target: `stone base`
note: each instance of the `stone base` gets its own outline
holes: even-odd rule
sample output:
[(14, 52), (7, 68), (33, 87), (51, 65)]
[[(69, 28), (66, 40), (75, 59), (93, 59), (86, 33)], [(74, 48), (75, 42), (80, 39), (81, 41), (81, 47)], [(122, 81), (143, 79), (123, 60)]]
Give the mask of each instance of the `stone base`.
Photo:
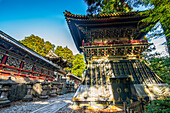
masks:
[(32, 101), (33, 99), (31, 95), (27, 95), (21, 100), (24, 101)]
[(6, 107), (10, 106), (10, 101), (8, 100), (3, 100), (1, 101), (0, 99), (0, 108)]
[(63, 93), (61, 92), (56, 93), (59, 95), (63, 95)]
[(39, 96), (40, 99), (46, 99), (50, 96), (47, 95), (45, 96)]
[(73, 101), (73, 106), (77, 108), (78, 109), (91, 109), (95, 110), (96, 109), (106, 109), (112, 107), (110, 106), (114, 106), (113, 101)]
[(58, 95), (54, 93), (55, 94), (50, 94), (51, 97), (54, 97)]

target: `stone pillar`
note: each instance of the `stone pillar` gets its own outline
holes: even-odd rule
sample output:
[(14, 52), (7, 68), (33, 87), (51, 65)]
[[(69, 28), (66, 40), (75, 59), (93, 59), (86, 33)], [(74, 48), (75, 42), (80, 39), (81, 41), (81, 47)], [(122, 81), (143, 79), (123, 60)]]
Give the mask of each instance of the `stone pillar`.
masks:
[(32, 91), (33, 87), (33, 86), (35, 83), (36, 82), (31, 82), (33, 81), (26, 83), (27, 87), (27, 92), (26, 96), (21, 100), (26, 101), (32, 101), (33, 99), (31, 91)]
[(67, 83), (66, 84), (67, 92), (70, 92), (70, 82), (69, 82)]
[(59, 92), (58, 90), (58, 95), (63, 95), (62, 89), (63, 87), (63, 83), (59, 83), (58, 86)]
[(51, 89), (50, 96), (55, 97), (53, 96), (57, 96), (57, 87), (58, 83), (56, 81), (52, 81), (54, 82), (51, 82), (51, 87), (50, 91)]
[(8, 95), (8, 91), (12, 90), (11, 89), (11, 86), (14, 85), (18, 84), (17, 83), (12, 81), (10, 76), (8, 80), (1, 80), (0, 83), (0, 93), (1, 91), (0, 100), (0, 108), (8, 106), (10, 106), (10, 102), (7, 97)]
[(74, 84), (72, 83), (70, 84), (71, 88), (71, 92), (74, 92)]
[(42, 91), (39, 97), (41, 99), (47, 99), (49, 97), (47, 93), (48, 89), (49, 82), (47, 81), (49, 80), (45, 80), (45, 81), (41, 83), (42, 89)]

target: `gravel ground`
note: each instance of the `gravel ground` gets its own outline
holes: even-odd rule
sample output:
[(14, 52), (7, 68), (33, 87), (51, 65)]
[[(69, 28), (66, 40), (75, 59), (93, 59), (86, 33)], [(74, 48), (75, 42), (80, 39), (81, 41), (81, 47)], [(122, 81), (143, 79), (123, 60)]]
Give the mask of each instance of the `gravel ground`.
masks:
[[(34, 111), (49, 105), (54, 103), (58, 101), (58, 100), (63, 101), (66, 99), (71, 97), (72, 98), (74, 94), (75, 93), (67, 93), (69, 94), (65, 94), (60, 96), (47, 99), (44, 100), (34, 99), (34, 101), (30, 102), (24, 102), (20, 101), (16, 102), (12, 102), (10, 107), (2, 108), (0, 109), (0, 113), (27, 113), (34, 112)], [(60, 102), (57, 103), (61, 106)], [(47, 108), (48, 110), (48, 107)]]

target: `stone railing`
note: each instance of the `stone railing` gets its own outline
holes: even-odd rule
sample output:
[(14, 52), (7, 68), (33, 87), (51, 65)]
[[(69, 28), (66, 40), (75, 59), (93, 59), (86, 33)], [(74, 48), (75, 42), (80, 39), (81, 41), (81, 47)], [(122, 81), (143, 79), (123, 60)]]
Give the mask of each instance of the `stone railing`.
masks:
[(149, 42), (146, 40), (131, 40), (129, 41), (114, 41), (100, 42), (86, 43), (85, 44), (83, 41), (82, 46), (100, 46), (113, 45), (127, 44), (145, 44)]

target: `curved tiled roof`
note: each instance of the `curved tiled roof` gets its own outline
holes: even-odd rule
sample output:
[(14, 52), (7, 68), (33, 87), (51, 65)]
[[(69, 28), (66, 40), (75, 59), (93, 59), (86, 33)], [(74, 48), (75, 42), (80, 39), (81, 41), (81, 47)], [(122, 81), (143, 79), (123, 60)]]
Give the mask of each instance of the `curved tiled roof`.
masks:
[[(104, 14), (94, 15), (82, 15), (72, 14), (71, 12), (67, 11), (65, 11), (64, 14), (69, 28), (76, 46), (79, 51), (82, 52), (82, 51), (80, 48), (82, 41), (85, 39), (86, 35), (87, 34), (84, 34), (82, 30), (90, 30), (97, 29), (114, 28), (122, 27), (124, 28), (129, 27), (133, 27), (133, 29), (138, 29), (138, 30), (147, 25), (141, 24), (145, 26), (139, 26), (138, 22), (147, 16), (142, 15), (142, 16), (137, 14), (140, 12), (136, 11), (138, 12), (119, 13)], [(139, 39), (145, 35), (146, 33), (141, 32), (136, 35), (135, 39)]]
[(63, 12), (66, 17), (71, 17), (79, 19), (95, 19), (99, 18), (97, 19), (101, 18), (99, 19), (103, 18), (118, 17), (125, 17), (135, 15), (139, 13), (139, 11), (130, 12), (126, 13), (115, 13), (105, 14), (91, 15), (81, 15), (73, 14), (70, 12), (66, 10), (67, 11)]

